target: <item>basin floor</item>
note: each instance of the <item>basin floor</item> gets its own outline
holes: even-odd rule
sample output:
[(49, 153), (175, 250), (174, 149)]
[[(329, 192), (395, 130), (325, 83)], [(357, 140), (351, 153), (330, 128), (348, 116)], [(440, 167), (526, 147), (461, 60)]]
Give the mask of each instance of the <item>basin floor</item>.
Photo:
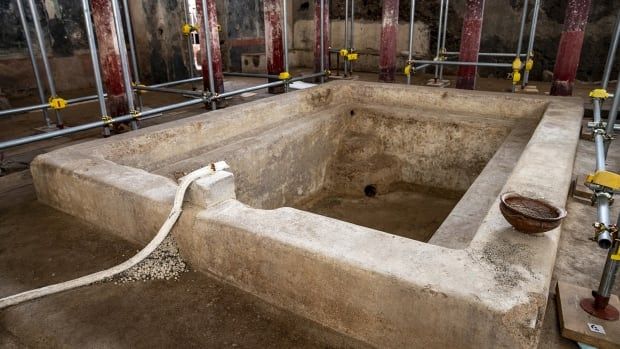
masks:
[(307, 211), (400, 236), (421, 241), (428, 241), (459, 200), (460, 196), (442, 196), (429, 190), (423, 190), (409, 191), (401, 190), (373, 196), (349, 197), (336, 196), (328, 192), (324, 192), (297, 207)]

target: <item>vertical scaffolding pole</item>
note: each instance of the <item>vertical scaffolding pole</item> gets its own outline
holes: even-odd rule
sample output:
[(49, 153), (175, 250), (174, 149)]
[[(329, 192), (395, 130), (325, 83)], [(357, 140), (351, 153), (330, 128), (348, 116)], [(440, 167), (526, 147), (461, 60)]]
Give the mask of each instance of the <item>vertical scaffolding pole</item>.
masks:
[(614, 93), (613, 101), (608, 114), (608, 119), (606, 129), (606, 135), (608, 136), (605, 143), (605, 156), (606, 158), (608, 147), (609, 149), (609, 144), (612, 138), (611, 138), (614, 134), (614, 126), (617, 120), (618, 110), (620, 107), (620, 76), (619, 74), (618, 81), (616, 84), (616, 89)]
[(409, 25), (408, 48), (408, 59), (407, 64), (409, 68), (409, 71), (407, 75), (407, 85), (411, 85), (411, 76), (414, 72), (414, 68), (412, 63), (414, 46), (414, 34), (415, 34), (414, 30), (415, 26), (414, 24), (415, 16), (415, 0), (411, 0), (410, 12), (409, 21)]
[[(130, 113), (135, 113), (136, 111), (133, 90), (127, 53), (127, 48), (125, 42), (125, 35), (122, 23), (122, 19), (118, 0), (111, 0), (111, 3), (114, 20), (114, 24), (119, 50), (119, 54), (121, 65), (124, 84), (125, 92)], [(132, 130), (136, 130), (138, 127), (136, 119), (130, 122)]]
[[(124, 16), (126, 26), (127, 34), (129, 45), (129, 50), (131, 54), (132, 72), (135, 86), (140, 85), (140, 79), (139, 68), (135, 43), (135, 41), (128, 2), (127, 0), (123, 0), (123, 4)], [(141, 95), (137, 91), (138, 109), (142, 111), (143, 104)]]
[[(42, 58), (43, 65), (48, 82), (49, 91), (52, 99), (58, 97), (54, 80), (47, 54), (47, 50), (45, 46), (45, 41), (44, 41), (37, 8), (33, 0), (28, 0), (29, 6), (30, 8), (36, 35), (39, 45), (39, 47)], [(58, 128), (64, 128), (64, 125), (60, 111), (56, 108), (55, 113), (56, 113), (57, 125)]]
[[(355, 0), (351, 0), (350, 11), (350, 22), (349, 34), (350, 36), (349, 47), (347, 48), (349, 52), (354, 52), (355, 50), (354, 38), (355, 18)], [(353, 71), (353, 61), (349, 61), (349, 74), (352, 75)]]
[[(349, 38), (349, 0), (345, 0), (345, 14), (344, 35), (344, 48), (348, 51), (350, 47)], [(344, 66), (343, 70), (343, 74), (345, 77), (348, 76), (348, 63), (349, 63), (345, 56), (344, 58), (343, 56), (343, 62)]]
[[(521, 62), (520, 57), (521, 59), (522, 46), (525, 29), (527, 17), (527, 12), (528, 8), (529, 0), (524, 0), (522, 14), (520, 24), (519, 36), (518, 36), (516, 53), (515, 54), (515, 58), (514, 62)], [(516, 86), (519, 81), (515, 79), (513, 84), (511, 88), (512, 92), (516, 92)], [(520, 64), (518, 65), (521, 67), (524, 65)], [(517, 64), (515, 64), (514, 69)]]
[[(598, 290), (593, 293), (594, 298), (585, 298), (580, 301), (581, 307), (587, 312), (597, 317), (607, 320), (617, 320), (619, 315), (618, 310), (614, 307), (609, 305), (609, 301), (612, 287), (614, 282), (618, 267), (618, 262), (614, 256), (618, 254), (619, 241), (612, 236), (609, 215), (610, 211), (609, 207), (611, 194), (602, 190), (595, 190), (595, 194), (597, 206), (598, 221), (594, 226), (600, 229), (596, 237), (599, 246), (605, 249), (609, 249), (607, 258), (602, 275)], [(594, 111), (593, 120), (596, 126), (594, 130), (594, 137), (596, 153), (596, 171), (605, 171), (605, 147), (604, 143), (606, 130), (601, 127), (601, 105), (602, 99), (598, 98), (593, 98), (593, 107)]]
[[(484, 4), (484, 0), (467, 0), (467, 7), (463, 23), (459, 56), (459, 61), (464, 62), (478, 62), (478, 55), (480, 47), (482, 23), (483, 23)], [(456, 87), (460, 89), (475, 89), (477, 69), (477, 66), (459, 66)]]
[[(102, 79), (101, 73), (98, 60), (96, 43), (95, 42), (93, 25), (91, 17), (90, 4), (89, 6), (88, 0), (82, 0), (82, 4), (86, 31), (88, 41), (96, 88), (100, 111), (101, 120), (107, 120), (108, 115), (107, 111)], [(107, 124), (104, 128), (104, 136), (110, 136), (110, 130)]]
[[(16, 0), (17, 5), (21, 23), (26, 41), (35, 79), (37, 86), (38, 93), (41, 105), (47, 103), (45, 96), (45, 92), (38, 67), (36, 58), (33, 47), (29, 29), (22, 2), (22, 0)], [(46, 128), (52, 128), (51, 122), (48, 114), (47, 109), (41, 109), (42, 112)]]
[[(202, 6), (199, 6), (198, 10), (200, 11), (202, 7), (203, 30), (204, 34), (201, 41), (201, 45), (204, 49), (202, 54), (203, 58), (202, 61), (203, 77), (203, 81), (204, 79), (205, 68), (208, 76), (209, 89), (213, 95), (217, 94), (215, 84), (214, 69), (212, 63), (212, 55), (211, 48), (212, 40), (211, 35), (212, 31), (206, 29), (210, 28), (209, 23), (209, 14), (211, 10), (214, 10), (214, 8), (210, 9), (207, 4), (207, 0), (200, 0)], [(211, 106), (212, 110), (216, 110), (217, 106), (215, 100), (211, 100)], [(204, 54), (206, 51), (206, 55)]]
[[(285, 47), (283, 39), (282, 9), (281, 0), (264, 0), (264, 11), (265, 43), (267, 65), (268, 75), (278, 75), (284, 72), (288, 72), (285, 68), (286, 61), (285, 54)], [(283, 93), (285, 89), (282, 85), (268, 88), (269, 93)], [(278, 81), (278, 79), (269, 79), (270, 82)]]
[(119, 46), (119, 42), (115, 30), (112, 6), (110, 0), (90, 0), (93, 22), (93, 28), (96, 35), (98, 48), (97, 52), (99, 59), (105, 90), (107, 93), (107, 109), (111, 117), (117, 117), (127, 115), (130, 111), (128, 106), (124, 80), (122, 74), (122, 67), (120, 58), (121, 52)]
[[(315, 0), (315, 11), (314, 18), (315, 28), (314, 71), (316, 73), (321, 72), (325, 72), (326, 68), (329, 69), (329, 7), (325, 5), (325, 0)], [(323, 83), (326, 77), (322, 76), (319, 78), (321, 83)]]
[[(197, 6), (198, 13), (202, 16), (204, 25), (200, 27), (200, 34), (202, 35), (201, 44), (201, 52), (210, 52), (210, 58), (202, 54), (202, 65), (204, 85), (204, 90), (210, 90), (215, 94), (220, 94), (224, 92), (224, 83), (219, 35), (216, 0), (207, 0), (205, 3), (208, 8), (203, 9), (202, 6)], [(213, 70), (214, 86), (215, 90), (211, 90), (210, 86), (206, 84), (209, 78), (205, 78), (209, 70)], [(209, 45), (206, 45), (208, 39)], [(208, 34), (206, 28), (208, 28)]]
[(394, 82), (395, 77), (396, 61), (397, 35), (399, 10), (399, 0), (383, 0), (382, 25), (380, 48), (379, 80), (385, 82)]
[(563, 31), (558, 47), (554, 69), (554, 76), (550, 92), (551, 95), (558, 96), (568, 96), (572, 95), (573, 86), (579, 63), (584, 37), (584, 33), (587, 23), (591, 0), (568, 0)]
[(611, 73), (615, 59), (617, 49), (620, 38), (620, 11), (619, 9), (617, 16), (613, 34), (612, 35), (612, 39), (608, 53), (602, 81), (602, 88), (607, 89)]
[[(283, 50), (284, 70), (281, 72), (285, 72), (287, 76), (290, 76), (289, 66), (288, 47), (288, 5), (287, 0), (282, 0), (282, 8), (283, 6), (282, 15), (282, 29), (283, 33), (282, 37), (283, 43)], [(288, 92), (288, 82), (284, 86), (286, 92)], [(284, 78), (286, 76), (281, 76)]]
[[(444, 6), (444, 0), (440, 0), (440, 11), (438, 24), (437, 41), (436, 54), (435, 59), (438, 60), (440, 59), (441, 49), (441, 40), (443, 29), (443, 22), (444, 14), (443, 16)], [(439, 77), (439, 65), (435, 65), (435, 72), (434, 76), (435, 82), (437, 82)]]
[[(449, 5), (449, 0), (445, 0), (445, 5), (443, 25), (443, 29), (441, 41), (441, 48), (440, 52), (442, 56), (443, 57), (444, 57), (446, 49), (446, 45), (447, 27), (448, 23)], [(442, 81), (443, 77), (444, 65), (440, 65), (439, 68), (439, 80)]]
[[(189, 75), (188, 78), (193, 78), (195, 74), (194, 71), (194, 57), (192, 35), (191, 30), (186, 36), (187, 47), (188, 51), (188, 71)], [(183, 4), (185, 24), (192, 26), (195, 24), (190, 17), (190, 14), (188, 0), (182, 0)], [(191, 82), (192, 90), (196, 90), (194, 82)]]
[(523, 78), (522, 84), (522, 88), (525, 88), (528, 84), (530, 71), (533, 66), (533, 52), (536, 32), (539, 12), (540, 12), (540, 4), (541, 0), (535, 0), (534, 9), (533, 9), (531, 25), (530, 29), (528, 45), (526, 59), (526, 67)]

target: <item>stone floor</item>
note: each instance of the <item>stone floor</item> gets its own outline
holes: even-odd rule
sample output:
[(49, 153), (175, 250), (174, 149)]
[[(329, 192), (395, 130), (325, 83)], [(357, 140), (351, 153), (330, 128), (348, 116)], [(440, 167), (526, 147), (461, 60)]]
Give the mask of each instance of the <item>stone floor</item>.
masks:
[[(362, 347), (362, 345), (307, 320), (271, 306), (252, 296), (212, 278), (189, 270), (177, 281), (152, 281), (116, 285), (109, 283), (86, 287), (17, 306), (0, 312), (0, 348), (74, 348), (83, 347), (134, 348), (180, 347), (315, 348)], [(98, 228), (36, 202), (31, 179), (27, 170), (0, 177), (0, 293), (0, 297), (54, 282), (66, 280), (114, 265), (135, 252), (139, 247), (105, 234)], [(592, 234), (591, 225), (596, 216), (596, 209), (572, 198), (567, 207), (569, 214), (565, 222), (553, 278), (587, 287), (596, 288), (606, 254), (588, 239)], [(99, 129), (73, 137), (56, 139), (6, 151), (5, 158), (26, 163), (37, 154), (68, 144), (99, 137)], [(554, 297), (551, 293), (539, 348), (576, 348), (576, 343), (560, 338)], [(42, 122), (39, 113), (0, 120), (0, 140), (30, 133)], [(576, 176), (594, 169), (594, 148), (591, 142), (582, 140), (573, 172)], [(95, 104), (86, 104), (66, 114), (66, 121), (69, 125), (93, 119)], [(143, 126), (201, 113), (200, 107), (186, 109), (146, 122)], [(496, 79), (481, 79), (479, 86), (486, 90), (502, 90), (510, 86), (508, 81)], [(153, 106), (180, 100), (178, 96), (147, 94), (144, 101)], [(609, 170), (620, 171), (620, 144), (610, 150)], [(257, 80), (240, 78), (231, 80), (235, 87), (245, 86)], [(591, 86), (579, 86), (576, 95), (586, 96)], [(238, 96), (229, 103), (240, 103), (246, 101)], [(374, 75), (360, 74), (363, 79), (375, 79)], [(544, 92), (546, 84), (534, 82)], [(267, 95), (262, 92), (251, 98), (259, 98)], [(620, 288), (617, 284), (613, 290), (618, 295)], [(613, 217), (620, 211), (614, 206)], [(418, 83), (426, 78), (418, 76)]]

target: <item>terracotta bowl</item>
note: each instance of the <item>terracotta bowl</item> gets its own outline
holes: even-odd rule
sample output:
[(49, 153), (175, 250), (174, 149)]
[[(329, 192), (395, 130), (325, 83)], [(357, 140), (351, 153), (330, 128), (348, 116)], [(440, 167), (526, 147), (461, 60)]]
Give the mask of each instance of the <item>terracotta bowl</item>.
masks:
[(553, 229), (559, 226), (563, 218), (566, 218), (567, 212), (563, 209), (555, 206), (543, 200), (528, 198), (513, 192), (508, 192), (501, 195), (500, 210), (505, 219), (517, 230), (524, 233), (531, 234), (542, 233)]

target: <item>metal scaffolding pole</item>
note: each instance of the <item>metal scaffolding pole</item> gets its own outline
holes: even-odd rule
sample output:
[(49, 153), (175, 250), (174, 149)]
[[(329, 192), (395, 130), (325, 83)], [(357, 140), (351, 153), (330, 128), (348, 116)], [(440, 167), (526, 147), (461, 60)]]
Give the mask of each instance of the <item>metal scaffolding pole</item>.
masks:
[[(97, 92), (97, 97), (99, 102), (100, 116), (102, 119), (107, 119), (108, 115), (106, 104), (102, 78), (97, 54), (97, 50), (95, 41), (95, 37), (91, 15), (90, 6), (88, 0), (82, 0), (82, 4), (85, 23), (87, 38), (89, 46), (91, 59)], [(110, 136), (110, 130), (109, 125), (104, 125), (104, 136)]]
[(609, 111), (608, 116), (607, 124), (605, 132), (607, 136), (605, 144), (605, 157), (606, 157), (610, 142), (614, 134), (614, 126), (617, 120), (618, 110), (620, 107), (620, 74), (616, 85), (616, 89), (614, 95), (612, 104)]
[[(24, 36), (26, 41), (35, 79), (37, 86), (38, 93), (41, 104), (47, 105), (46, 101), (44, 88), (42, 82), (36, 58), (33, 47), (29, 29), (25, 15), (25, 12), (21, 0), (16, 0), (17, 5), (21, 23), (24, 32)], [(45, 124), (47, 128), (52, 128), (47, 109), (41, 109)]]
[[(445, 53), (446, 49), (446, 47), (447, 25), (449, 9), (449, 0), (445, 0), (444, 21), (443, 19), (444, 26), (443, 24), (443, 29), (441, 41), (441, 51), (442, 57)], [(442, 65), (440, 66), (439, 67), (439, 80), (442, 81), (443, 79), (443, 74), (444, 66)]]
[[(129, 45), (129, 50), (131, 54), (132, 71), (134, 83), (136, 86), (140, 84), (139, 68), (135, 43), (135, 41), (128, 2), (127, 0), (123, 0), (123, 5), (124, 15), (127, 33)], [(138, 109), (142, 111), (143, 105), (141, 95), (137, 94), (138, 105)]]
[[(110, 0), (111, 2), (114, 20), (114, 24), (119, 48), (119, 54), (120, 58), (126, 96), (130, 113), (134, 113), (136, 111), (131, 78), (129, 71), (129, 64), (127, 54), (127, 48), (125, 42), (125, 36), (122, 24), (121, 14), (119, 6), (118, 0)], [(138, 126), (136, 120), (132, 119), (130, 123), (133, 130), (137, 130)]]
[[(189, 78), (194, 78), (194, 59), (193, 46), (192, 35), (191, 30), (186, 36), (187, 45), (188, 53), (188, 68)], [(182, 0), (184, 13), (185, 23), (193, 27), (194, 25), (190, 16), (188, 0)], [(195, 89), (195, 85), (192, 81), (192, 89)]]
[[(444, 0), (440, 0), (440, 9), (439, 20), (438, 25), (437, 40), (436, 54), (435, 59), (438, 60), (440, 59), (441, 49), (441, 40), (443, 28), (443, 22)], [(435, 72), (434, 77), (436, 83), (439, 77), (439, 65), (435, 65)]]
[[(325, 41), (325, 0), (320, 0), (320, 55), (321, 53), (320, 62), (320, 67), (321, 73), (325, 73), (325, 52), (326, 54)], [(321, 74), (321, 83), (325, 83), (325, 76)]]
[[(283, 48), (284, 72), (290, 73), (289, 69), (288, 38), (288, 4), (287, 0), (282, 0), (283, 4), (282, 16), (283, 26), (283, 34), (282, 38), (283, 44)], [(284, 85), (286, 93), (289, 89), (288, 82)]]
[[(409, 23), (408, 50), (408, 55), (407, 66), (412, 65), (413, 54), (414, 44), (414, 32), (415, 24), (414, 26), (415, 14), (415, 0), (411, 0), (410, 11)], [(411, 66), (407, 75), (407, 85), (411, 85), (411, 74), (413, 74), (413, 70)]]
[[(481, 52), (477, 55), (481, 56), (492, 57), (507, 57), (514, 58), (516, 54), (512, 53), (499, 53), (485, 52)], [(459, 55), (459, 52), (453, 51), (449, 51), (445, 52), (445, 55)], [(525, 58), (526, 54), (522, 54), (520, 56)]]
[[(344, 46), (347, 51), (350, 47), (349, 40), (349, 0), (345, 0), (345, 14), (344, 35)], [(348, 76), (348, 61), (345, 56), (344, 58), (343, 56), (343, 62), (344, 66), (343, 70), (343, 74), (345, 77)]]
[(525, 30), (529, 0), (524, 0), (522, 14), (521, 18), (519, 34), (517, 43), (517, 47), (515, 55), (516, 57), (520, 57), (522, 49), (523, 38)]
[(533, 8), (532, 18), (529, 36), (528, 46), (526, 54), (527, 54), (526, 61), (526, 67), (523, 78), (522, 84), (522, 88), (524, 88), (528, 85), (529, 79), (529, 75), (533, 62), (528, 68), (528, 61), (533, 60), (533, 52), (536, 32), (539, 13), (540, 13), (540, 8), (541, 0), (535, 0), (534, 9)]
[(441, 65), (469, 66), (497, 67), (504, 68), (508, 68), (512, 67), (512, 63), (504, 63), (482, 62), (477, 62), (445, 61), (422, 60), (414, 60), (414, 63), (419, 64), (425, 64), (438, 66)]
[[(599, 246), (604, 249), (609, 249), (606, 261), (599, 286), (597, 291), (593, 292), (593, 298), (585, 298), (580, 301), (581, 307), (588, 313), (600, 318), (607, 320), (617, 320), (619, 315), (617, 309), (612, 306), (608, 306), (611, 293), (611, 289), (614, 283), (618, 267), (618, 262), (614, 256), (617, 255), (620, 245), (618, 239), (615, 238), (615, 228), (611, 225), (609, 216), (610, 212), (609, 206), (612, 195), (605, 189), (594, 188), (594, 194), (596, 199), (598, 220), (594, 225), (597, 230), (596, 240)], [(605, 144), (606, 132), (601, 121), (601, 104), (604, 98), (597, 97), (592, 99), (594, 111), (593, 117), (594, 131), (593, 129), (596, 153), (596, 172), (605, 171)]]
[[(136, 116), (137, 115), (132, 114), (111, 118), (105, 121), (101, 120), (54, 131), (16, 139), (2, 142), (0, 142), (0, 150), (35, 142), (54, 138), (76, 133), (117, 123), (135, 120)], [(180, 103), (159, 107), (144, 111), (140, 114), (140, 118), (145, 118), (173, 110), (203, 103), (203, 99), (192, 99)]]
[(620, 11), (619, 9), (617, 16), (611, 43), (610, 44), (602, 81), (602, 88), (607, 89), (611, 73), (615, 59), (617, 49), (620, 38)]
[[(30, 8), (34, 26), (36, 35), (39, 45), (39, 47), (45, 72), (47, 77), (49, 90), (52, 99), (58, 97), (57, 93), (54, 79), (52, 73), (50, 64), (47, 55), (47, 50), (45, 46), (45, 41), (44, 41), (37, 8), (33, 0), (27, 0)], [(60, 111), (56, 108), (55, 113), (56, 111), (57, 127), (63, 129), (64, 125)]]
[[(350, 11), (350, 18), (349, 25), (350, 23), (349, 33), (350, 37), (349, 46), (347, 48), (349, 52), (353, 52), (355, 50), (354, 45), (354, 30), (355, 24), (354, 26), (355, 16), (355, 0), (351, 0)], [(352, 76), (353, 70), (353, 65), (352, 61), (349, 61), (349, 74), (351, 74)]]
[(204, 92), (200, 91), (188, 90), (178, 89), (163, 87), (157, 87), (138, 85), (135, 90), (143, 91), (158, 92), (184, 95), (194, 97), (202, 97)]
[[(525, 30), (529, 0), (524, 0), (522, 14), (521, 18), (519, 34), (517, 42), (517, 47), (515, 55), (515, 61), (520, 60), (522, 48), (523, 38)], [(513, 83), (511, 88), (512, 92), (516, 92), (516, 83), (517, 82)], [(523, 63), (519, 66), (523, 68)]]
[[(209, 24), (209, 9), (207, 4), (207, 0), (200, 0), (203, 8), (203, 23), (205, 35), (204, 41), (207, 61), (210, 66), (212, 61), (211, 38), (211, 32)], [(214, 70), (212, 66), (207, 67), (203, 67), (203, 69), (208, 68), (208, 76), (209, 88), (212, 95), (216, 95), (215, 86)], [(211, 100), (211, 106), (212, 110), (216, 110), (217, 108), (215, 100)]]

